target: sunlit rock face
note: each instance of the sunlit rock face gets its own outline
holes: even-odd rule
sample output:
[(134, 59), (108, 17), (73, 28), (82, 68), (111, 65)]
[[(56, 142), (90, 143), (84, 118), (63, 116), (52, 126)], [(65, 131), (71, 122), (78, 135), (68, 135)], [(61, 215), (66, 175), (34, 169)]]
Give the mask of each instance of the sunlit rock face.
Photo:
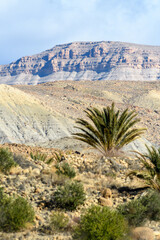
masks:
[(37, 55), (23, 57), (10, 64), (0, 66), (0, 82), (8, 84), (35, 84), (43, 82), (58, 80), (129, 80), (152, 81), (159, 80), (160, 76), (160, 47), (140, 45), (135, 44), (107, 41), (109, 42), (76, 42), (62, 45), (58, 45)]

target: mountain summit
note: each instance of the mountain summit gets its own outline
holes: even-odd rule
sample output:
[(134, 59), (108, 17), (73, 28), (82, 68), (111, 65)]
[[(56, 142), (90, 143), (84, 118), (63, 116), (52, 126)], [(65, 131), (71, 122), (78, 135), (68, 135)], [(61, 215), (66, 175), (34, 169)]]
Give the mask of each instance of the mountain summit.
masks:
[(75, 42), (56, 46), (39, 54), (23, 57), (12, 63), (7, 65), (0, 65), (0, 82), (8, 84), (35, 84), (49, 81), (60, 80), (127, 80), (154, 81), (160, 79), (160, 47), (154, 46), (148, 46), (128, 43), (105, 41), (100, 42)]

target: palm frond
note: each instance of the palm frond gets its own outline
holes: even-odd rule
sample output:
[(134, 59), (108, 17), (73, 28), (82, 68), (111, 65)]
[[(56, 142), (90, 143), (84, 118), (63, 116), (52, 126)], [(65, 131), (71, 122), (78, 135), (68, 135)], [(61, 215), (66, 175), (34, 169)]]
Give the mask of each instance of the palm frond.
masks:
[[(138, 158), (141, 162), (142, 163), (145, 170), (141, 171), (141, 177), (143, 179), (145, 180), (148, 185), (152, 188), (157, 190), (160, 191), (160, 152), (158, 148), (158, 150), (152, 146), (153, 147), (148, 147), (146, 144), (146, 148), (148, 153), (144, 154), (134, 151), (137, 155)], [(131, 171), (130, 175), (134, 175), (138, 178), (140, 178), (140, 177), (137, 173), (137, 176), (136, 173), (132, 173)], [(148, 176), (147, 178), (145, 177)]]
[(128, 109), (124, 110), (121, 115), (119, 110), (115, 111), (115, 105), (113, 102), (110, 108), (109, 105), (101, 110), (97, 108), (88, 108), (84, 111), (89, 121), (79, 118), (76, 122), (77, 126), (74, 127), (81, 131), (80, 132), (74, 133), (73, 137), (79, 140), (87, 143), (91, 146), (97, 149), (102, 152), (106, 155), (108, 151), (110, 151), (114, 149), (118, 149), (129, 143), (139, 137), (144, 133), (145, 129), (141, 129), (133, 128), (134, 125), (140, 121), (140, 119), (136, 118), (137, 114), (133, 111), (129, 111)]

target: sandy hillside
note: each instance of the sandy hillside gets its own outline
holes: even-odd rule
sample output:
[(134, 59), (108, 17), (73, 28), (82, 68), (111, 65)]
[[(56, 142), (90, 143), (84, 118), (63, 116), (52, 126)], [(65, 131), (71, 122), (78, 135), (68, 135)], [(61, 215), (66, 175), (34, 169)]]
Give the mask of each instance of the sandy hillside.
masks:
[(134, 106), (135, 105), (142, 107), (147, 108), (154, 110), (160, 111), (160, 91), (154, 90), (152, 90), (147, 93), (142, 95), (142, 96), (137, 97), (134, 102)]
[(62, 137), (70, 135), (70, 133), (72, 126), (72, 121), (70, 121), (47, 107), (33, 96), (30, 95), (10, 86), (4, 85), (0, 85), (0, 135), (1, 143), (6, 142), (18, 142), (22, 143), (31, 142), (42, 142), (55, 139), (58, 139)]

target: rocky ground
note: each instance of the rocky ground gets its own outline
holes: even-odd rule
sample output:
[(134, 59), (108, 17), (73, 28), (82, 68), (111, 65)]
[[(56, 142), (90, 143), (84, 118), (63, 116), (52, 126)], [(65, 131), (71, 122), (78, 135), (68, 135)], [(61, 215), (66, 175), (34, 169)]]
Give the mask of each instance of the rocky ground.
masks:
[[(43, 162), (31, 159), (30, 154), (31, 152), (35, 153), (37, 152), (46, 153), (49, 157), (53, 156), (54, 152), (59, 150), (58, 149), (50, 148), (32, 147), (18, 144), (5, 144), (0, 146), (9, 148), (12, 152), (16, 154), (16, 161), (20, 165), (13, 169), (12, 168), (9, 175), (0, 174), (0, 184), (4, 189), (5, 193), (10, 195), (14, 194), (18, 194), (28, 199), (33, 206), (36, 213), (35, 222), (33, 226), (22, 232), (18, 233), (0, 233), (0, 239), (7, 240), (21, 240), (25, 239), (32, 240), (52, 240), (50, 239), (59, 240), (70, 240), (72, 239), (70, 231), (59, 233), (48, 233), (47, 228), (52, 210), (51, 206), (46, 204), (52, 197), (54, 192), (59, 184), (63, 184), (66, 180), (65, 178), (57, 177), (55, 171), (54, 162), (50, 165)], [(66, 214), (69, 216), (71, 226), (75, 225), (77, 220), (79, 217), (81, 212), (93, 204), (99, 204), (103, 206), (109, 206), (114, 208), (119, 204), (123, 203), (136, 198), (145, 192), (144, 188), (144, 183), (140, 182), (135, 179), (126, 178), (126, 174), (131, 170), (139, 168), (140, 164), (139, 160), (134, 157), (129, 157), (125, 155), (117, 157), (109, 157), (107, 158), (103, 157), (97, 153), (90, 152), (85, 154), (77, 151), (70, 150), (63, 151), (64, 160), (74, 166), (76, 173), (76, 180), (82, 181), (87, 196), (84, 205), (71, 212), (67, 210)], [(160, 222), (147, 222), (146, 226), (152, 229), (155, 235), (155, 239), (160, 239)], [(104, 196), (104, 189), (110, 192)]]
[[(14, 133), (15, 139), (21, 133), (21, 140), (27, 141), (24, 136), (32, 137), (33, 133), (37, 135), (36, 140), (30, 141), (25, 145), (15, 143), (11, 144), (5, 143), (0, 147), (8, 147), (12, 152), (17, 154), (16, 158), (19, 166), (11, 170), (9, 175), (0, 174), (0, 186), (4, 187), (4, 191), (10, 195), (16, 193), (28, 199), (32, 204), (36, 213), (35, 224), (30, 228), (20, 233), (0, 233), (0, 239), (4, 240), (11, 239), (15, 239), (20, 240), (24, 239), (33, 240), (44, 239), (67, 240), (72, 239), (70, 231), (62, 233), (55, 233), (49, 234), (47, 228), (52, 210), (45, 202), (51, 199), (58, 185), (64, 183), (65, 178), (58, 178), (55, 172), (54, 164), (50, 165), (40, 161), (35, 161), (30, 157), (30, 153), (40, 152), (45, 153), (49, 156), (53, 156), (55, 151), (61, 151), (57, 149), (63, 149), (66, 163), (68, 162), (73, 165), (76, 171), (76, 179), (83, 183), (87, 196), (85, 204), (72, 212), (66, 212), (70, 220), (70, 224), (74, 225), (82, 210), (87, 208), (92, 204), (108, 205), (114, 207), (120, 204), (135, 198), (144, 192), (142, 190), (145, 184), (133, 179), (126, 178), (126, 172), (141, 166), (134, 156), (129, 156), (129, 152), (114, 158), (104, 158), (84, 145), (75, 141), (70, 137), (71, 131), (67, 135), (62, 135), (58, 140), (49, 139), (47, 134), (54, 130), (53, 125), (57, 130), (55, 123), (60, 124), (60, 133), (74, 126), (75, 120), (79, 117), (85, 117), (84, 110), (88, 107), (105, 107), (114, 101), (118, 109), (122, 110), (127, 107), (136, 111), (141, 119), (140, 127), (146, 127), (147, 130), (144, 136), (149, 142), (160, 146), (160, 84), (157, 82), (132, 82), (110, 81), (82, 81), (78, 82), (70, 81), (58, 81), (51, 83), (47, 83), (34, 86), (27, 86), (21, 85), (13, 86), (13, 96), (11, 91), (0, 98), (1, 105), (3, 112), (1, 115), (1, 124), (4, 123), (3, 129), (7, 130), (7, 132), (1, 131), (2, 135), (9, 136)], [(160, 239), (160, 223), (149, 222), (145, 225), (150, 228), (155, 232), (156, 240)], [(111, 193), (110, 197), (105, 198), (102, 193), (104, 189), (110, 189)], [(52, 123), (48, 125), (48, 116), (56, 117)], [(25, 121), (19, 121), (18, 111), (20, 112)], [(35, 107), (36, 112), (32, 112), (33, 102), (40, 110)], [(30, 130), (23, 124), (26, 120)], [(11, 116), (17, 116), (16, 121)], [(13, 99), (16, 91), (17, 98)], [(8, 125), (5, 120), (9, 118)], [(46, 118), (41, 118), (42, 113)], [(11, 137), (10, 142), (15, 142)], [(138, 147), (142, 148), (137, 142)], [(9, 112), (5, 112), (7, 108)], [(27, 108), (24, 106), (28, 104)], [(8, 100), (9, 97), (12, 101)]]

